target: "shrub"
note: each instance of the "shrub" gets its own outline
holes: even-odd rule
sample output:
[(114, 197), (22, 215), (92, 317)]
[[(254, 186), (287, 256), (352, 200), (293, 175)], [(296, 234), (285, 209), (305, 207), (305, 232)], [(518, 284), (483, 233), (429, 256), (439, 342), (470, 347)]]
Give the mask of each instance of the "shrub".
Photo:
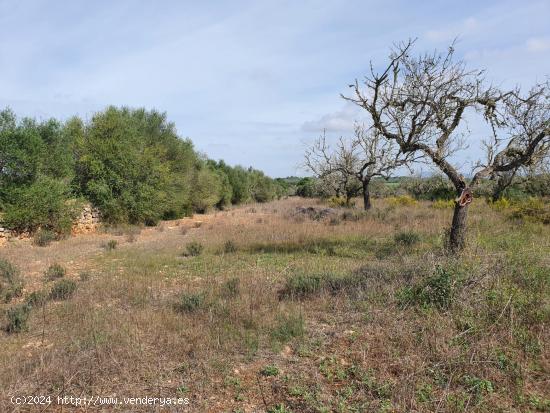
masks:
[(279, 298), (302, 298), (311, 295), (320, 291), (323, 286), (321, 276), (317, 275), (305, 275), (299, 274), (288, 278), (284, 287), (279, 293)]
[(25, 302), (28, 306), (32, 308), (41, 306), (46, 303), (49, 297), (47, 292), (43, 290), (33, 291), (27, 298)]
[(186, 246), (185, 252), (182, 254), (185, 256), (198, 256), (203, 252), (204, 246), (200, 243), (196, 241), (189, 242)]
[(454, 208), (455, 204), (455, 201), (451, 199), (452, 200), (448, 200), (438, 199), (432, 203), (431, 207), (435, 209), (443, 209)]
[(112, 251), (117, 248), (118, 244), (118, 241), (113, 239), (112, 239), (105, 243), (104, 246), (105, 250), (108, 251)]
[(20, 231), (28, 231), (33, 232), (40, 228), (46, 229), (62, 234), (70, 232), (74, 220), (78, 214), (78, 204), (68, 202), (69, 187), (60, 180), (47, 177), (40, 177), (30, 185), (24, 186), (18, 186), (10, 192), (3, 219), (7, 227)]
[(489, 201), (489, 205), (494, 209), (498, 211), (508, 210), (511, 206), (511, 202), (506, 198), (502, 197), (495, 201)]
[(305, 331), (305, 327), (303, 318), (301, 314), (298, 315), (290, 314), (291, 315), (279, 317), (278, 321), (275, 327), (271, 330), (271, 338), (283, 344), (287, 342), (293, 338), (303, 336)]
[(412, 197), (408, 195), (399, 195), (401, 196), (391, 197), (387, 198), (389, 205), (394, 207), (399, 206), (409, 206), (416, 205), (417, 201)]
[(36, 232), (34, 236), (33, 241), (35, 245), (43, 247), (47, 246), (53, 241), (57, 238), (55, 233), (52, 231), (44, 229), (41, 229)]
[(58, 279), (64, 277), (66, 273), (66, 269), (58, 263), (53, 263), (55, 264), (50, 265), (48, 269), (46, 271), (44, 275), (46, 280), (50, 281)]
[(0, 300), (4, 302), (9, 302), (14, 297), (20, 296), (22, 292), (24, 284), (19, 272), (18, 268), (13, 265), (8, 261), (0, 258)]
[(7, 320), (6, 331), (9, 333), (15, 333), (23, 331), (27, 329), (27, 323), (30, 311), (30, 307), (26, 304), (18, 304), (8, 309), (7, 314)]
[(75, 281), (67, 279), (61, 279), (54, 284), (50, 292), (50, 298), (54, 300), (64, 300), (69, 298), (73, 295), (77, 288), (77, 285)]
[(233, 253), (237, 251), (237, 247), (236, 245), (233, 241), (229, 240), (227, 240), (224, 244), (224, 245), (223, 249), (224, 253)]
[(410, 231), (405, 231), (399, 232), (394, 235), (394, 240), (395, 244), (406, 246), (411, 246), (419, 242), (420, 240), (420, 235), (417, 233), (413, 231), (409, 230)]
[(273, 376), (277, 376), (279, 374), (279, 370), (276, 366), (272, 365), (266, 365), (260, 370), (260, 374), (267, 377)]
[(429, 307), (433, 306), (441, 310), (448, 309), (452, 302), (454, 294), (454, 285), (453, 278), (448, 270), (438, 266), (435, 271), (434, 275), (428, 278), (424, 281), (412, 287), (405, 287), (397, 293), (397, 297), (398, 301), (403, 308), (409, 305), (419, 305), (423, 307)]
[(238, 296), (240, 292), (240, 279), (238, 278), (232, 278), (228, 280), (222, 285), (221, 290), (222, 296), (226, 297), (231, 298)]
[(196, 311), (204, 307), (205, 303), (205, 298), (204, 294), (200, 293), (184, 293), (179, 297), (179, 301), (174, 305), (175, 310), (179, 312), (186, 313), (191, 313)]
[(349, 206), (344, 197), (332, 196), (328, 199), (328, 204), (332, 207), (344, 207)]
[(267, 413), (293, 413), (292, 411), (283, 404), (281, 403), (269, 408), (267, 411)]
[(539, 222), (545, 224), (550, 224), (550, 204), (546, 204), (542, 199), (538, 198), (531, 198), (514, 204), (513, 209), (512, 216), (513, 218), (522, 219), (532, 222)]

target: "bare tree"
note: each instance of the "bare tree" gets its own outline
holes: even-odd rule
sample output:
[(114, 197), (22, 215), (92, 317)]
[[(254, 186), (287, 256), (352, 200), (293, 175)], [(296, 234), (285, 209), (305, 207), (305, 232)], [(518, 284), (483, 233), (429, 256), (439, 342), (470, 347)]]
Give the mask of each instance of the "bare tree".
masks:
[(316, 176), (321, 182), (322, 191), (336, 195), (338, 197), (344, 196), (346, 206), (350, 206), (352, 198), (359, 194), (361, 187), (355, 175), (346, 172), (351, 166), (344, 163), (354, 161), (349, 158), (345, 158), (339, 159), (337, 155), (331, 151), (326, 141), (326, 133), (324, 133), (314, 142), (312, 146), (306, 149), (304, 166)]
[[(502, 113), (496, 113), (488, 119), (492, 127), (492, 136), (484, 143), (487, 157), (485, 163), (478, 163), (478, 169), (472, 184), (488, 176), (496, 182), (492, 196), (493, 200), (499, 199), (507, 188), (515, 182), (524, 183), (536, 176), (545, 172), (550, 156), (550, 139), (538, 135), (548, 133), (550, 114), (550, 89), (548, 81), (532, 88), (526, 96), (522, 98), (520, 90), (516, 89), (507, 95), (502, 104)], [(532, 149), (528, 149), (530, 142), (537, 142)], [(529, 150), (529, 157), (525, 153), (525, 149)]]
[[(468, 70), (463, 62), (454, 58), (454, 45), (442, 54), (435, 52), (414, 57), (410, 54), (414, 41), (409, 41), (396, 46), (389, 58), (389, 62), (381, 73), (374, 72), (373, 66), (361, 87), (357, 80), (353, 86), (354, 96), (343, 98), (364, 108), (370, 116), (373, 128), (387, 140), (395, 142), (403, 153), (420, 153), (438, 167), (452, 182), (457, 192), (457, 196), (450, 234), (449, 245), (452, 251), (459, 251), (464, 247), (468, 207), (473, 198), (472, 191), (479, 182), (493, 174), (512, 170), (515, 166), (528, 164), (542, 146), (548, 145), (549, 134), (548, 103), (548, 84), (539, 85), (523, 97), (519, 90), (503, 92), (485, 82), (483, 70)], [(487, 147), (487, 161), (477, 163), (474, 177), (469, 183), (450, 156), (465, 147), (464, 137), (459, 128), (468, 110), (482, 114), (493, 130), (493, 140)]]
[(319, 169), (311, 167), (322, 164), (327, 175), (336, 174), (351, 177), (359, 181), (361, 185), (365, 210), (370, 209), (372, 205), (369, 188), (370, 183), (374, 177), (381, 177), (388, 179), (396, 168), (403, 166), (407, 166), (412, 159), (412, 153), (403, 155), (395, 141), (384, 139), (376, 129), (367, 129), (362, 125), (356, 122), (353, 138), (340, 138), (335, 147), (331, 148), (327, 143), (324, 134), (306, 151), (306, 165), (310, 170)]

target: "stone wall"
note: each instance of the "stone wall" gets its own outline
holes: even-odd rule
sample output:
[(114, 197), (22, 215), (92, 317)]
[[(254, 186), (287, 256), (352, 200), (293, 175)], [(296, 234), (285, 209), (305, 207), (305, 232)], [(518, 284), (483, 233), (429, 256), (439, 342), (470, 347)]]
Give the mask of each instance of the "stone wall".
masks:
[[(72, 230), (72, 234), (79, 234), (95, 232), (101, 224), (101, 216), (99, 210), (89, 205), (85, 205), (80, 215), (73, 225)], [(10, 238), (18, 238), (23, 239), (31, 237), (31, 234), (26, 233), (20, 234), (14, 233), (7, 228), (3, 227), (0, 222), (0, 246), (5, 244)]]
[(2, 227), (1, 223), (0, 225), (0, 246), (4, 244), (10, 237), (11, 235), (11, 231), (10, 231), (6, 228)]
[(85, 205), (79, 217), (74, 224), (72, 230), (72, 234), (78, 234), (95, 232), (101, 223), (101, 216), (100, 211), (96, 208), (94, 208), (90, 205)]

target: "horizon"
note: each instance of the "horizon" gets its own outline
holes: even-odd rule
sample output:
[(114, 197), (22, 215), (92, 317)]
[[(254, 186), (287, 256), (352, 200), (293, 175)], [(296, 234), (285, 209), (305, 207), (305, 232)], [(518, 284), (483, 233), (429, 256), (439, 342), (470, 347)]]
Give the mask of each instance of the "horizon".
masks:
[[(271, 177), (308, 176), (307, 172), (297, 168), (303, 157), (304, 147), (326, 129), (330, 139), (351, 134), (354, 121), (364, 119), (360, 109), (342, 101), (339, 93), (349, 93), (348, 85), (366, 73), (370, 61), (377, 67), (383, 65), (392, 43), (418, 37), (415, 53), (436, 49), (443, 50), (457, 37), (457, 57), (464, 59), (470, 68), (486, 68), (488, 80), (507, 89), (516, 85), (526, 88), (550, 74), (550, 29), (547, 24), (550, 4), (544, 1), (516, 2), (487, 2), (481, 7), (475, 3), (433, 2), (415, 5), (402, 1), (396, 5), (353, 2), (343, 7), (341, 2), (274, 3), (242, 1), (237, 4), (216, 3), (215, 8), (189, 3), (167, 2), (135, 8), (127, 1), (115, 4), (74, 2), (54, 5), (44, 1), (21, 3), (0, 1), (0, 56), (5, 57), (0, 69), (0, 108), (10, 107), (19, 116), (66, 119), (74, 114), (89, 120), (92, 114), (110, 105), (155, 109), (166, 113), (169, 121), (174, 122), (180, 136), (191, 139), (196, 149), (212, 159), (261, 170)], [(468, 124), (470, 147), (457, 158), (465, 172), (479, 148), (476, 144), (483, 135), (483, 128), (473, 117)]]

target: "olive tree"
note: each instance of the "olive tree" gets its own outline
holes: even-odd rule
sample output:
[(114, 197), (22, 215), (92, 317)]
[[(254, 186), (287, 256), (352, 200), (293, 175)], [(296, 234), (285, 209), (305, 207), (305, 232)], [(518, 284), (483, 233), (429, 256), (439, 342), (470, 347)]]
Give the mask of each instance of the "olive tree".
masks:
[[(483, 180), (495, 174), (509, 171), (519, 165), (528, 165), (539, 150), (547, 145), (550, 138), (548, 83), (538, 85), (524, 94), (518, 89), (504, 92), (486, 82), (483, 70), (469, 70), (463, 61), (455, 57), (454, 45), (445, 53), (434, 52), (415, 56), (411, 53), (414, 41), (397, 44), (389, 57), (389, 61), (380, 72), (376, 72), (372, 65), (369, 73), (361, 84), (356, 80), (352, 86), (354, 95), (342, 97), (366, 109), (373, 127), (385, 140), (395, 142), (403, 153), (420, 153), (444, 173), (452, 183), (457, 194), (450, 233), (449, 248), (456, 252), (464, 248), (468, 208), (473, 198), (473, 189)], [(481, 114), (492, 131), (492, 139), (486, 142), (486, 159), (476, 162), (472, 180), (468, 180), (461, 172), (458, 163), (452, 155), (466, 146), (464, 128), (460, 128), (467, 112)]]

